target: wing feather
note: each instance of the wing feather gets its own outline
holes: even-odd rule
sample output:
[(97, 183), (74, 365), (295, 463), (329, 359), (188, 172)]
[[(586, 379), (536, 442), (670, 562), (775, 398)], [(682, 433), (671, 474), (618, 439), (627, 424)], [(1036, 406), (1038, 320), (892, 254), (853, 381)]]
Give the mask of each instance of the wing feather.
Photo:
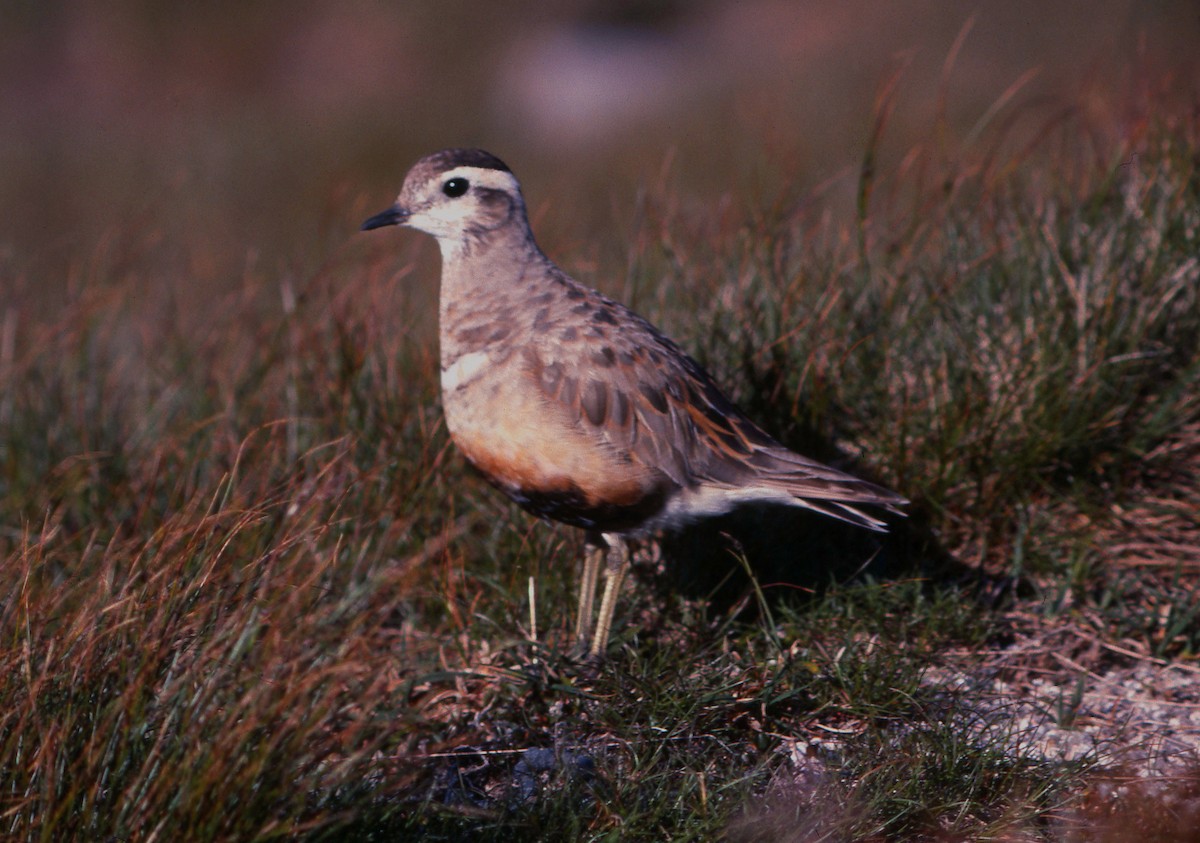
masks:
[(545, 399), (561, 407), (570, 419), (625, 461), (682, 489), (702, 485), (739, 491), (740, 500), (752, 498), (753, 489), (761, 489), (763, 499), (779, 500), (782, 491), (797, 504), (841, 520), (880, 530), (883, 522), (855, 506), (868, 504), (899, 515), (904, 499), (889, 491), (788, 450), (753, 423), (723, 393), (699, 365), (649, 323), (620, 304), (588, 289), (584, 300), (572, 295), (573, 313), (594, 313), (586, 331), (573, 332), (577, 342), (546, 341), (538, 343), (539, 377), (535, 378)]

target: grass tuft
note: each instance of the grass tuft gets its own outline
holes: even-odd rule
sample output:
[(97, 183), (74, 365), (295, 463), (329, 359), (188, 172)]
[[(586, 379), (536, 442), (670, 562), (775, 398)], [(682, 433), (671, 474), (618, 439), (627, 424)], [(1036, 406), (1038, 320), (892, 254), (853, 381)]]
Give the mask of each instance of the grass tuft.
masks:
[[(667, 182), (644, 195), (620, 273), (644, 310), (695, 352), (754, 418), (792, 447), (874, 477), (914, 499), (913, 519), (884, 542), (800, 519), (778, 530), (765, 514), (645, 549), (606, 666), (591, 673), (569, 660), (571, 575), (582, 547), (573, 532), (533, 523), (476, 481), (450, 446), (438, 413), (434, 338), (421, 254), (339, 254), (302, 284), (287, 270), (248, 269), (244, 286), (190, 314), (130, 267), (151, 230), (113, 239), (79, 274), (54, 318), (38, 322), (16, 305), (0, 307), (0, 756), (0, 833), (13, 840), (504, 839), (738, 840), (1038, 840), (1113, 839), (1169, 804), (1192, 816), (1192, 779), (1114, 785), (1121, 714), (1104, 715), (1097, 689), (1170, 687), (1162, 705), (1187, 705), (1200, 639), (1196, 510), (1200, 502), (1200, 181), (1195, 120), (1143, 117), (1077, 156), (1086, 123), (1068, 115), (1019, 150), (983, 131), (968, 149), (916, 148), (893, 173), (871, 151), (851, 232), (815, 215), (813, 199), (781, 190), (709, 209), (691, 208)], [(1161, 736), (1196, 745), (1177, 717)], [(885, 96), (875, 131), (882, 139), (894, 114)], [(699, 546), (707, 545), (717, 577), (703, 577)], [(1185, 834), (1164, 819), (1163, 840)]]

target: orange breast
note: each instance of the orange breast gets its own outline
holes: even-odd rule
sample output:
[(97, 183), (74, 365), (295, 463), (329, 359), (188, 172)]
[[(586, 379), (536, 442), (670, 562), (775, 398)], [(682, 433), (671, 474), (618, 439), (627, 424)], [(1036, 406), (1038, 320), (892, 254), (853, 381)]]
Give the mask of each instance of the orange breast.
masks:
[(645, 469), (615, 451), (600, 435), (567, 418), (562, 406), (550, 403), (525, 381), (525, 376), (517, 370), (492, 372), (471, 384), (469, 388), (443, 396), (448, 427), (457, 446), (478, 469), (513, 496), (566, 494), (581, 498), (581, 503), (595, 507), (632, 507), (654, 492), (654, 480)]

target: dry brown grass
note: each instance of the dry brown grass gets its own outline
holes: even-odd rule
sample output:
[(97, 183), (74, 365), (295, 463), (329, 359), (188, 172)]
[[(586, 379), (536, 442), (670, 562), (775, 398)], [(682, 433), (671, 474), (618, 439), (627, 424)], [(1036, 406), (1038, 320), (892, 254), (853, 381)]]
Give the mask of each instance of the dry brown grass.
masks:
[[(743, 81), (669, 128), (673, 151), (640, 135), (567, 162), (531, 151), (526, 182), (544, 245), (570, 269), (630, 302), (682, 339), (761, 423), (805, 453), (857, 465), (915, 499), (910, 526), (890, 546), (800, 522), (779, 540), (762, 521), (722, 523), (641, 563), (609, 666), (590, 676), (562, 654), (578, 537), (517, 513), (469, 474), (445, 435), (436, 403), (435, 260), (426, 243), (348, 239), (409, 159), (454, 137), (515, 137), (483, 129), (474, 45), (505, 28), (483, 21), (442, 68), (424, 53), (372, 52), (382, 37), (442, 45), (441, 11), (270, 14), (270, 6), (240, 9), (166, 43), (180, 56), (130, 50), (86, 88), (95, 96), (75, 110), (54, 98), (87, 73), (88, 61), (41, 79), (42, 112), (0, 131), (6, 222), (0, 251), (0, 833), (16, 839), (1117, 839), (1134, 828), (1186, 840), (1196, 801), (1191, 773), (1153, 780), (1044, 757), (1038, 731), (1014, 724), (1022, 700), (1044, 706), (1037, 716), (1075, 734), (1122, 725), (1089, 709), (1089, 694), (1129, 675), (1148, 698), (1161, 675), (1188, 674), (1198, 652), (1197, 431), (1200, 424), (1196, 97), (1186, 72), (1130, 71), (1127, 88), (1075, 85), (1071, 109), (1026, 100), (1064, 89), (1020, 69), (973, 73), (984, 18), (932, 27), (958, 58), (912, 59), (877, 106), (877, 146), (828, 141), (863, 177), (817, 182), (811, 162), (827, 155), (804, 140), (822, 121), (759, 80)], [(398, 86), (383, 101), (330, 94), (317, 83), (321, 40), (331, 31), (381, 60), (367, 76)], [(156, 44), (136, 17), (59, 10), (81, 49), (123, 31), (126, 44)], [(890, 55), (886, 34), (828, 20), (826, 52)], [(53, 36), (23, 29), (25, 64), (0, 56), (7, 69), (57, 61)], [(847, 102), (887, 74), (811, 82), (829, 101)], [(723, 132), (731, 101), (743, 123), (774, 127), (727, 148)], [(245, 67), (309, 68), (258, 86)], [(176, 108), (156, 106), (194, 82), (204, 94)], [(257, 51), (240, 49), (217, 34), (231, 20)], [(152, 106), (113, 120), (131, 90)], [(222, 74), (195, 83), (197, 68), (228, 60)], [(1046, 33), (1060, 32), (1064, 12), (1046, 9)], [(796, 70), (766, 77), (795, 93)], [(714, 548), (712, 571), (700, 571), (698, 547)]]

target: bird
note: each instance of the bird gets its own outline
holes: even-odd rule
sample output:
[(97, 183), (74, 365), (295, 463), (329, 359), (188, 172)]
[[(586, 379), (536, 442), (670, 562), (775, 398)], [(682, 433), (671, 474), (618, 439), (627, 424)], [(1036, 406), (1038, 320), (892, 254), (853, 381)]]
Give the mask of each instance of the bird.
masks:
[[(575, 642), (594, 661), (606, 654), (618, 594), (631, 565), (631, 543), (751, 504), (783, 504), (816, 512), (878, 532), (887, 532), (887, 522), (866, 508), (901, 517), (907, 501), (898, 494), (795, 453), (762, 430), (723, 393), (711, 376), (673, 341), (633, 310), (572, 278), (543, 253), (535, 241), (519, 182), (503, 160), (479, 148), (449, 148), (424, 156), (410, 168), (394, 205), (362, 222), (362, 232), (397, 225), (434, 236), (442, 258), (439, 298), (440, 377), (444, 419), (454, 444), (483, 477), (531, 514), (585, 530), (585, 551), (575, 623)], [(606, 576), (598, 614), (594, 605), (602, 565)]]

